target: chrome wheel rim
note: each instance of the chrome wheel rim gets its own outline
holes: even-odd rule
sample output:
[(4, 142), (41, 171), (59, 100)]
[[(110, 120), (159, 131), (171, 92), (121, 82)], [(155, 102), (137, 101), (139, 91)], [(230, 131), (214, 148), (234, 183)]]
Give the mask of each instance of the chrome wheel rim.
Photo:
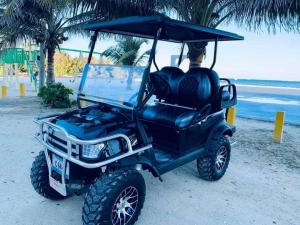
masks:
[(227, 148), (225, 146), (221, 146), (217, 153), (215, 165), (217, 171), (220, 172), (225, 166), (227, 159)]
[(115, 225), (126, 225), (131, 219), (135, 213), (138, 203), (138, 192), (137, 188), (136, 188), (132, 186), (126, 188), (120, 193), (115, 202), (112, 209), (112, 224)]

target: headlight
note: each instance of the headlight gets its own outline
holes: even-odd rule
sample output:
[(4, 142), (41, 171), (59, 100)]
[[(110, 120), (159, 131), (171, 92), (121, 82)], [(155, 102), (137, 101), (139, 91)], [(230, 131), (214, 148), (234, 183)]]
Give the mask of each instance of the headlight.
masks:
[(92, 160), (99, 159), (97, 158), (101, 155), (100, 154), (105, 147), (105, 144), (103, 143), (99, 143), (101, 144), (93, 145), (83, 145), (82, 148), (82, 156), (83, 158)]

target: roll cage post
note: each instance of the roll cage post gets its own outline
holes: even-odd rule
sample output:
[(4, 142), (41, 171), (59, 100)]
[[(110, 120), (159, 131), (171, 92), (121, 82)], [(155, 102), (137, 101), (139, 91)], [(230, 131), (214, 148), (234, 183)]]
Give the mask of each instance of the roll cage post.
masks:
[(150, 71), (152, 63), (153, 61), (155, 65), (157, 69), (159, 69), (158, 68), (155, 61), (155, 54), (157, 43), (159, 39), (161, 34), (162, 28), (159, 28), (156, 35), (155, 39), (154, 39), (152, 47), (146, 69), (144, 71), (141, 85), (138, 93), (137, 102), (137, 106), (134, 108), (135, 118), (140, 135), (142, 140), (145, 145), (150, 143), (152, 139), (148, 138), (147, 134), (143, 125), (140, 121), (138, 117), (139, 112), (145, 103), (144, 100), (143, 102), (145, 96), (146, 85), (149, 80)]
[(218, 41), (218, 36), (215, 40), (214, 51), (213, 62), (210, 68), (211, 71), (214, 67), (216, 62), (217, 56)]
[(139, 111), (139, 110), (143, 105), (143, 100), (146, 87), (146, 83), (148, 82), (149, 78), (150, 71), (153, 60), (154, 62), (156, 48), (158, 40), (159, 39), (161, 34), (162, 28), (159, 28), (156, 35), (155, 39), (154, 39), (148, 62), (143, 74), (142, 81), (139, 91), (138, 95), (137, 102), (136, 110)]
[(92, 57), (94, 50), (97, 39), (98, 33), (98, 31), (95, 31), (93, 35), (91, 37), (91, 43), (90, 50), (88, 58), (88, 62), (87, 62), (89, 65), (92, 59)]
[[(90, 63), (91, 62), (94, 50), (98, 35), (99, 32), (97, 31), (96, 30), (92, 36), (91, 35), (90, 41), (90, 45), (89, 47), (90, 49), (87, 62), (87, 65), (84, 66), (83, 73), (81, 74), (86, 74), (89, 68), (88, 66)], [(81, 81), (79, 87), (79, 91), (77, 97), (77, 105), (80, 110), (81, 108), (81, 106), (79, 96), (84, 84), (84, 79), (81, 79)]]
[(183, 54), (185, 46), (185, 43), (182, 43), (182, 45), (180, 55), (178, 61), (178, 68), (180, 66), (183, 58)]
[(153, 61), (153, 63), (157, 71), (159, 71), (159, 68), (156, 62), (156, 58), (154, 54)]

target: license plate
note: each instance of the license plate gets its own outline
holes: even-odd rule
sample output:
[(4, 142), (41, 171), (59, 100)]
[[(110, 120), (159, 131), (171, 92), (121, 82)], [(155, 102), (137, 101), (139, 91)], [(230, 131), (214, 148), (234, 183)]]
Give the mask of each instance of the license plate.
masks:
[[(52, 170), (53, 170), (59, 174), (62, 175), (63, 172), (61, 171), (64, 171), (63, 164), (63, 158), (57, 155), (53, 154), (52, 157)], [(67, 169), (66, 167), (66, 172), (65, 176), (68, 180), (69, 176), (69, 163), (66, 163)]]
[(56, 172), (60, 174), (62, 174), (63, 166), (63, 159), (60, 157), (54, 154), (52, 156), (52, 169)]
[[(56, 172), (61, 175), (63, 174), (63, 171), (66, 171), (65, 178), (69, 179), (69, 163), (66, 163), (66, 170), (65, 169), (63, 166), (63, 158), (55, 154), (52, 154), (52, 170)], [(49, 180), (50, 186), (62, 195), (65, 196), (67, 195), (66, 186), (66, 185), (55, 179), (50, 175), (49, 176)]]
[(50, 176), (49, 177), (49, 182), (51, 187), (59, 193), (64, 196), (67, 196), (66, 185), (56, 180)]

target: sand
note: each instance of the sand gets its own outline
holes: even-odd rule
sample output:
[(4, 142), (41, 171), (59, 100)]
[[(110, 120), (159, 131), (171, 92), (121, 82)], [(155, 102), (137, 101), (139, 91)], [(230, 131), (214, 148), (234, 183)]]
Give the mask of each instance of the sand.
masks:
[[(199, 179), (194, 161), (163, 176), (163, 183), (143, 172), (147, 186), (147, 193), (145, 205), (137, 225), (213, 225), (218, 224), (239, 225), (263, 225), (267, 224), (298, 225), (300, 220), (299, 210), (300, 206), (300, 127), (290, 126), (285, 127), (284, 139), (282, 144), (277, 144), (272, 141), (272, 123), (237, 118), (237, 143), (232, 150), (232, 157), (229, 168), (225, 176), (220, 181), (211, 183)], [(42, 147), (32, 137), (37, 128), (32, 121), (33, 117), (39, 114), (54, 111), (41, 107), (36, 97), (25, 97), (23, 98), (14, 98), (0, 99), (0, 225), (7, 225), (77, 225), (81, 224), (81, 209), (83, 202), (83, 196), (74, 197), (61, 201), (53, 201), (47, 200), (36, 194), (31, 186), (29, 176), (31, 163)]]

